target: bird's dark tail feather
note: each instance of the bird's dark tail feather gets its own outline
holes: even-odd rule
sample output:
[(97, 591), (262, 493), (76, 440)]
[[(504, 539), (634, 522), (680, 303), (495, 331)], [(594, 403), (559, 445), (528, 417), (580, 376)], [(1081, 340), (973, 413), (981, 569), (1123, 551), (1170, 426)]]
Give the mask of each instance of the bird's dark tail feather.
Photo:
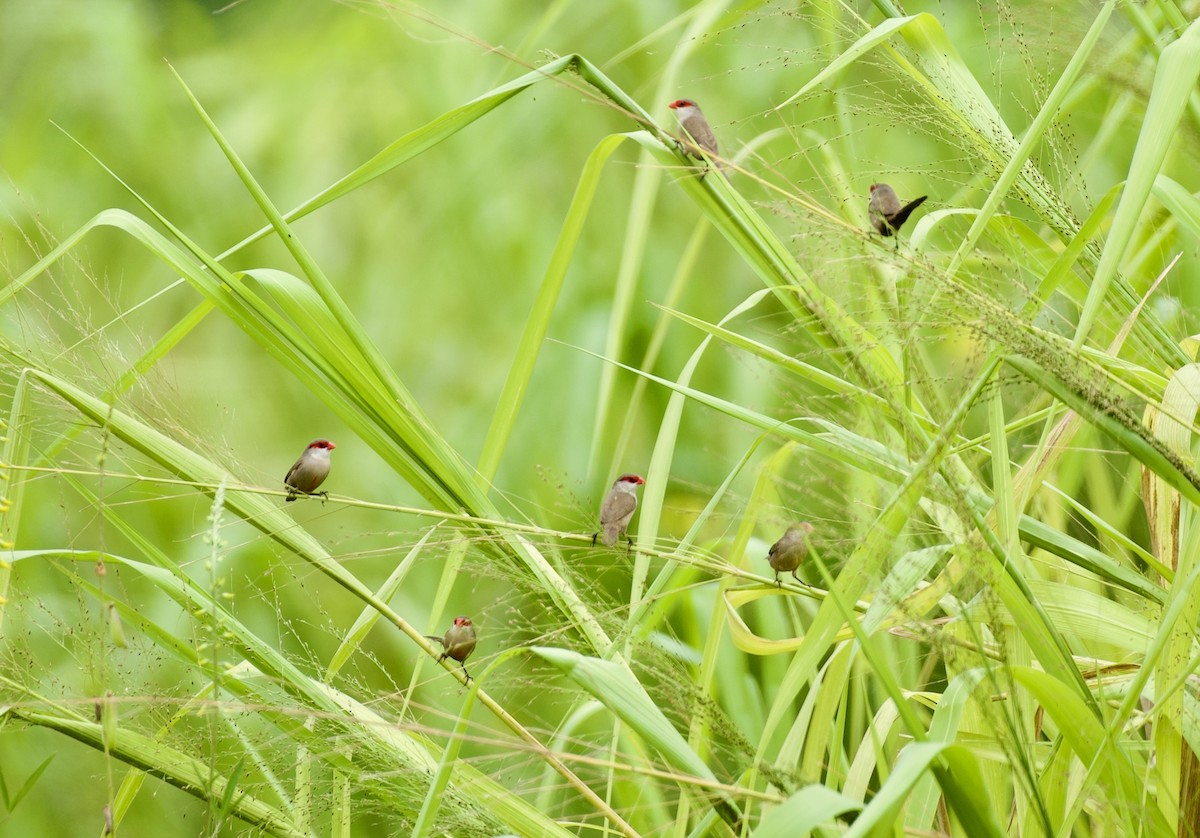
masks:
[(893, 231), (898, 231), (913, 211), (926, 200), (928, 196), (921, 196), (907, 204), (888, 220)]

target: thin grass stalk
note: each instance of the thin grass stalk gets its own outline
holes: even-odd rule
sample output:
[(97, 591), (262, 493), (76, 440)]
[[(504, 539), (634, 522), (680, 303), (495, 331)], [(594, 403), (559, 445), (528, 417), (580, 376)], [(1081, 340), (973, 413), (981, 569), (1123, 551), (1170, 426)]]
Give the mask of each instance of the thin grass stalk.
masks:
[[(117, 759), (202, 800), (207, 800), (209, 790), (216, 794), (225, 794), (228, 778), (211, 772), (209, 766), (189, 755), (162, 745), (125, 727), (107, 742), (107, 747)], [(7, 712), (31, 724), (53, 730), (100, 751), (105, 750), (105, 737), (101, 724), (74, 718), (59, 706), (55, 714), (13, 707)], [(303, 838), (307, 833), (294, 829), (288, 815), (244, 793), (232, 802), (233, 811), (239, 819), (277, 835)], [(38, 698), (39, 704), (53, 706), (46, 698)]]
[(526, 322), (513, 363), (509, 370), (493, 419), (487, 431), (477, 472), (481, 486), (486, 489), (494, 478), (514, 427), (552, 316), (576, 247), (595, 196), (605, 163), (626, 137), (622, 135), (611, 135), (596, 145), (586, 161), (529, 318)]
[(14, 467), (26, 462), (29, 455), (33, 423), (28, 400), (28, 377), (23, 373), (18, 376), (7, 418), (0, 429), (4, 433), (0, 450), (0, 636), (2, 636), (8, 601), (12, 570), (11, 555), (17, 540), (21, 515), (24, 510), (24, 495), (28, 474)]
[(1015, 183), (1052, 123), (1057, 118), (1065, 100), (1095, 49), (1116, 4), (1116, 0), (1108, 0), (1095, 16), (1091, 25), (1035, 117), (1015, 151), (1009, 158), (975, 219), (946, 268), (948, 273), (956, 274), (969, 253), (973, 252), (984, 229)]
[(1193, 95), (1200, 76), (1200, 21), (1196, 21), (1177, 41), (1164, 48), (1156, 69), (1154, 83), (1129, 172), (1126, 188), (1117, 207), (1111, 230), (1077, 324), (1072, 346), (1077, 347), (1085, 342), (1127, 250), (1137, 222), (1171, 145), (1184, 110)]
[[(313, 562), (317, 568), (353, 594), (368, 603), (430, 655), (436, 655), (436, 651), (428, 641), (356, 579), (328, 557), (320, 546), (307, 535), (277, 518), (285, 514), (257, 498), (234, 491), (228, 498), (228, 506), (285, 548)], [(109, 409), (68, 384), (33, 370), (30, 374), (89, 417), (170, 470), (183, 473), (189, 477), (211, 474), (210, 466), (195, 455), (147, 428), (132, 421), (121, 412)], [(531, 733), (487, 693), (481, 691), (479, 697), (482, 704), (561, 773), (565, 779), (625, 834), (632, 834), (632, 829), (560, 760), (545, 749)], [(291, 665), (279, 660), (284, 669), (279, 674), (288, 685), (306, 681)], [(454, 666), (443, 664), (457, 678), (464, 679)], [(325, 707), (327, 712), (336, 712), (336, 707)], [(160, 586), (166, 577), (158, 576)], [(215, 603), (209, 603), (207, 608), (216, 608)]]
[[(910, 517), (938, 464), (947, 453), (947, 447), (961, 420), (988, 383), (995, 368), (994, 362), (976, 381), (910, 474), (900, 486), (877, 518), (863, 543), (848, 558), (837, 579), (838, 594), (842, 601), (857, 601), (866, 589), (869, 579), (887, 554), (889, 546)], [(841, 619), (837, 605), (826, 600), (811, 623), (802, 645), (794, 656), (787, 674), (781, 683), (778, 697), (768, 717), (764, 734), (759, 744), (758, 758), (765, 757), (764, 748), (781, 722), (785, 709), (804, 684), (811, 679), (817, 662), (823, 657), (841, 624)]]

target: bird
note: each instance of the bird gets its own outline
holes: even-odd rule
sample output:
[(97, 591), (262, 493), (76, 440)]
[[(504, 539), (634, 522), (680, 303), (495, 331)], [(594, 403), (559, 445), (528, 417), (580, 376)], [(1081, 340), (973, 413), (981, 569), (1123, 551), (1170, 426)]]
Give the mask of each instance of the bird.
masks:
[(718, 156), (718, 145), (714, 134), (702, 111), (694, 101), (687, 99), (679, 99), (669, 104), (669, 108), (674, 110), (678, 121), (685, 133), (686, 139), (690, 141), (685, 148), (685, 152), (698, 159), (703, 159), (696, 147), (703, 150), (713, 157)]
[[(646, 483), (643, 477), (630, 473), (621, 475), (614, 483), (603, 502), (600, 513), (600, 522), (605, 546), (613, 546), (621, 537), (626, 535), (627, 530), (638, 504), (637, 487)], [(593, 534), (592, 544), (594, 548), (599, 532)]]
[(928, 196), (922, 196), (901, 207), (899, 200), (894, 191), (889, 185), (880, 183), (870, 185), (870, 196), (868, 209), (870, 221), (878, 233), (886, 237), (893, 236), (905, 222), (909, 216)]
[(808, 537), (814, 530), (812, 523), (802, 522), (789, 527), (785, 534), (769, 548), (768, 559), (771, 567), (775, 572), (775, 582), (782, 589), (782, 583), (778, 576), (782, 572), (790, 572), (797, 581), (801, 581), (795, 571), (808, 555)]
[(460, 663), (467, 680), (471, 681), (471, 677), (465, 667), (465, 661), (475, 649), (477, 641), (476, 632), (471, 619), (465, 616), (458, 616), (454, 618), (452, 627), (447, 630), (444, 637), (426, 636), (428, 639), (442, 644), (444, 650), (437, 660), (439, 664), (448, 657)]
[(299, 494), (310, 495), (318, 494), (325, 498), (329, 497), (327, 492), (316, 493), (316, 489), (323, 483), (330, 471), (330, 453), (336, 446), (328, 440), (319, 439), (310, 443), (296, 462), (292, 466), (283, 480), (288, 492), (287, 502), (295, 501)]

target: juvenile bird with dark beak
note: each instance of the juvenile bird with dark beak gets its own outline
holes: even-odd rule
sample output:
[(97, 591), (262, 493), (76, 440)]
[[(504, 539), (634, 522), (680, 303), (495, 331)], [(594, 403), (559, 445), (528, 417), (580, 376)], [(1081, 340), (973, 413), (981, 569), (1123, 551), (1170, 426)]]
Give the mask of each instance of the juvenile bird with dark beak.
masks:
[(770, 566), (775, 572), (775, 580), (780, 589), (783, 585), (778, 576), (782, 572), (790, 572), (797, 582), (801, 581), (796, 574), (797, 569), (808, 555), (808, 537), (815, 529), (808, 521), (792, 525), (781, 538), (769, 548), (768, 558)]

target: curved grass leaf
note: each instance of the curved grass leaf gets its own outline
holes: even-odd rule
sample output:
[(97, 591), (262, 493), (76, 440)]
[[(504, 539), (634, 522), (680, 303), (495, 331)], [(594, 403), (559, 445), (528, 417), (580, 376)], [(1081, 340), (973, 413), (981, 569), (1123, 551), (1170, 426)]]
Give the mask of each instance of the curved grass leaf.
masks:
[(821, 785), (814, 784), (806, 786), (792, 795), (783, 803), (767, 812), (753, 834), (757, 838), (794, 838), (794, 836), (812, 834), (817, 827), (832, 821), (840, 815), (861, 810), (862, 804)]
[(560, 669), (588, 693), (601, 702), (625, 724), (650, 744), (669, 765), (680, 771), (704, 781), (712, 791), (707, 793), (702, 786), (690, 786), (681, 780), (683, 790), (704, 795), (714, 794), (716, 806), (728, 823), (735, 824), (740, 820), (740, 814), (727, 794), (716, 791), (717, 778), (709, 767), (692, 749), (645, 691), (641, 684), (624, 669), (611, 662), (584, 656), (569, 650), (550, 647), (532, 647), (532, 652)]

